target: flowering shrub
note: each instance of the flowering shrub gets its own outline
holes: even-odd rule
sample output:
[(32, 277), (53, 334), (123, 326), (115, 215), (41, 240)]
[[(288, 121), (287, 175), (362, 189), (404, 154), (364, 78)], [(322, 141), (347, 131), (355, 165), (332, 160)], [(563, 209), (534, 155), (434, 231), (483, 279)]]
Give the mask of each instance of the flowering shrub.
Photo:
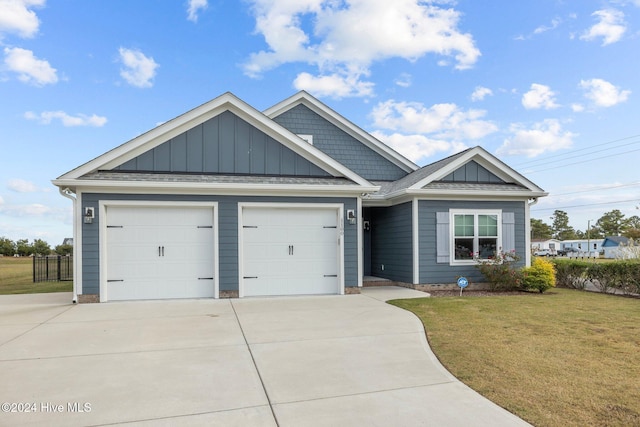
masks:
[(523, 270), (523, 278), (522, 287), (526, 290), (537, 290), (541, 293), (543, 293), (550, 288), (555, 286), (556, 282), (555, 270), (552, 262), (536, 257), (533, 261), (531, 267), (525, 268)]
[(496, 252), (494, 257), (487, 259), (481, 259), (477, 257), (473, 257), (476, 261), (476, 266), (488, 282), (491, 291), (504, 290), (513, 290), (517, 289), (521, 286), (523, 278), (522, 271), (516, 265), (521, 258), (513, 251), (511, 252)]

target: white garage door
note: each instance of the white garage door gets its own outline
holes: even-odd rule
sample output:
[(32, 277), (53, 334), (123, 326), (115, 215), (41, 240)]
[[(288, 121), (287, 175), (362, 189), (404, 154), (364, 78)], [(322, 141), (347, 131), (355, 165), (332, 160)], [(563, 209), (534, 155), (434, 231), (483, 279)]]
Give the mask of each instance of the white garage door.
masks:
[(243, 209), (242, 220), (243, 257), (241, 274), (244, 296), (275, 295), (335, 294), (340, 293), (339, 262), (339, 234), (337, 209), (277, 208), (262, 208), (252, 207)]
[(214, 276), (214, 248), (213, 209), (209, 207), (158, 207), (108, 206), (106, 211), (107, 223), (106, 228), (107, 266), (106, 295), (108, 300), (120, 300), (215, 297)]

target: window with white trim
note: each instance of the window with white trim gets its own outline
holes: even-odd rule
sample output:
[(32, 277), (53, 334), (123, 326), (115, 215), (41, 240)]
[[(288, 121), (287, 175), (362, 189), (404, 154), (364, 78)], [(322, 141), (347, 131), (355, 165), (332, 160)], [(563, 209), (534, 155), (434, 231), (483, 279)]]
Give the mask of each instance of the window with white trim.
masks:
[(464, 263), (472, 263), (475, 257), (482, 259), (489, 259), (494, 257), (496, 252), (500, 250), (502, 246), (501, 239), (501, 230), (502, 226), (501, 211), (475, 210), (450, 210), (451, 238), (451, 264)]

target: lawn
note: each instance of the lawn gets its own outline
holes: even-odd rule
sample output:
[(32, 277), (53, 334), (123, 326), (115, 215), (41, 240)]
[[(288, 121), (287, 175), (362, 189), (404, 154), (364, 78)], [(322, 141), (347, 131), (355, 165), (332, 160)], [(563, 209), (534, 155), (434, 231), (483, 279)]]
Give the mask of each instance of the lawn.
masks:
[(45, 282), (33, 283), (32, 258), (24, 257), (19, 258), (7, 257), (0, 257), (0, 295), (13, 294), (41, 293), (58, 292), (71, 292), (73, 287), (73, 282), (69, 281), (61, 282)]
[(536, 426), (640, 426), (640, 299), (635, 299), (567, 289), (553, 289), (547, 293), (510, 296), (431, 298), (393, 301), (392, 304), (414, 312), (423, 322), (433, 351), (448, 370), (466, 384), (491, 400)]

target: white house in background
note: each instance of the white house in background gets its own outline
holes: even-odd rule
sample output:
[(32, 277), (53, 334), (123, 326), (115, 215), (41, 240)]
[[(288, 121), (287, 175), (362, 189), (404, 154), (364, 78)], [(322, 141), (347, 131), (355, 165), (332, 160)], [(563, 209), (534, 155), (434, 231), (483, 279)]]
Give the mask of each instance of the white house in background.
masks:
[(593, 252), (600, 253), (602, 250), (603, 239), (579, 239), (577, 240), (565, 240), (561, 242), (560, 250), (565, 250), (568, 248), (572, 248), (576, 249), (580, 252)]
[(533, 252), (544, 249), (548, 249), (555, 253), (555, 251), (559, 250), (560, 248), (561, 241), (556, 239), (552, 239), (544, 240), (540, 239), (536, 239), (531, 241), (531, 248)]

